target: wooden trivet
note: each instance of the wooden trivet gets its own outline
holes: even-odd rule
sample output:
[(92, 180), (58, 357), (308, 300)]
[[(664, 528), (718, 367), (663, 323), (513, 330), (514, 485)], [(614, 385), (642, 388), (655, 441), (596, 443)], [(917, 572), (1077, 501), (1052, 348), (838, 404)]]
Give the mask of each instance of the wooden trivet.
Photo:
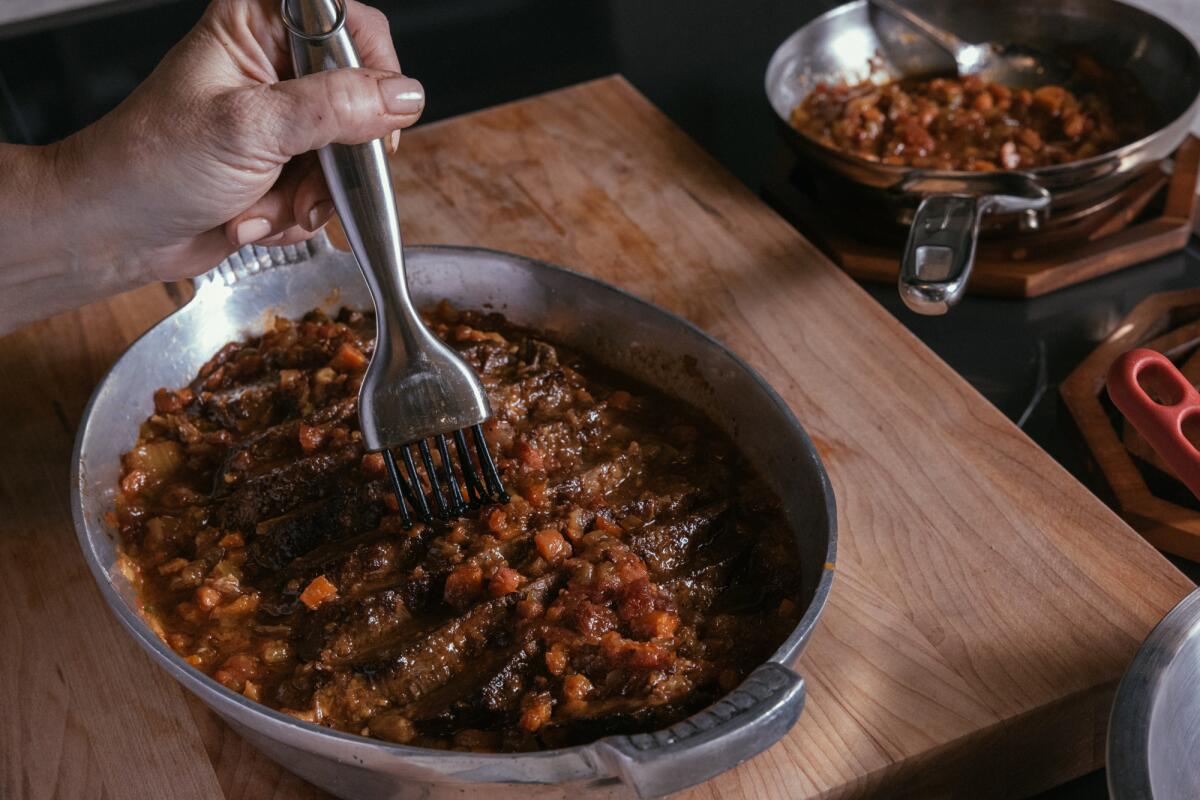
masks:
[[(981, 243), (968, 291), (975, 294), (1029, 298), (1080, 283), (1183, 248), (1191, 234), (1197, 208), (1196, 184), (1200, 166), (1200, 139), (1191, 135), (1174, 155), (1174, 166), (1170, 177), (1157, 170), (1136, 180), (1110, 201), (1054, 230)], [(768, 200), (847, 272), (860, 280), (895, 283), (903, 240), (893, 243), (868, 242), (855, 238), (821, 205), (812, 201), (788, 178), (769, 181), (764, 190)]]
[(1200, 562), (1200, 505), (1113, 406), (1103, 385), (1108, 369), (1118, 356), (1139, 346), (1157, 350), (1176, 363), (1192, 383), (1200, 383), (1200, 288), (1151, 295), (1135, 307), (1114, 329), (1114, 333), (1095, 350), (1061, 384), (1060, 395), (1089, 452), (1092, 460), (1111, 495), (1109, 500), (1126, 521), (1159, 549)]

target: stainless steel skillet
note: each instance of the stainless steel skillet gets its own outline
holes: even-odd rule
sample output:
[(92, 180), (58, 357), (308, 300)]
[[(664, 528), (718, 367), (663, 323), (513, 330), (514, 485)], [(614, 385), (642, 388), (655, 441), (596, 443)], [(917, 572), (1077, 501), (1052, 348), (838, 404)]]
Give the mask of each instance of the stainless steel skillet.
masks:
[(223, 343), (263, 329), (275, 314), (296, 316), (312, 308), (367, 307), (369, 299), (355, 260), (319, 238), (305, 245), (283, 248), (245, 248), (196, 281), (196, 297), (133, 343), (96, 388), (79, 428), (71, 483), (72, 507), (81, 548), (108, 604), (148, 655), (275, 761), (317, 785), (343, 798), (461, 797), (465, 791), (482, 790), (492, 799), (581, 795), (603, 797), (664, 795), (703, 781), (760, 752), (783, 736), (797, 719), (804, 703), (804, 682), (791, 668), (812, 632), (831, 586), (836, 545), (836, 521), (832, 489), (812, 442), (782, 400), (747, 365), (714, 340), (677, 317), (606, 284), (537, 261), (494, 251), (449, 247), (409, 248), (405, 256), (413, 296), (422, 306), (446, 298), (460, 306), (490, 308), (696, 406), (730, 434), (781, 498), (803, 559), (802, 590), (806, 613), (779, 650), (738, 688), (716, 704), (670, 729), (641, 735), (610, 737), (585, 746), (513, 756), (424, 750), (336, 732), (283, 715), (233, 693), (187, 665), (156, 636), (139, 615), (129, 582), (116, 567), (116, 541), (103, 517), (113, 506), (121, 454), (135, 443), (139, 424), (152, 412), (152, 391), (159, 386), (183, 385)]
[(836, 182), (848, 200), (843, 212), (851, 219), (862, 219), (864, 208), (879, 209), (911, 228), (902, 261), (899, 290), (907, 306), (922, 314), (943, 314), (963, 295), (973, 263), (976, 235), (981, 225), (996, 225), (1000, 235), (1020, 236), (1023, 231), (1043, 224), (1057, 212), (1085, 207), (1121, 191), (1133, 177), (1168, 157), (1182, 142), (1200, 105), (1200, 54), (1186, 36), (1163, 19), (1116, 0), (1010, 0), (986, 3), (969, 0), (903, 0), (904, 4), (932, 22), (969, 41), (993, 41), (1031, 46), (1048, 53), (1086, 53), (1109, 69), (1133, 76), (1149, 103), (1154, 130), (1140, 140), (1084, 160), (1022, 172), (981, 173), (933, 170), (881, 164), (851, 156), (802, 136), (787, 123), (791, 112), (818, 82), (886, 80), (953, 70), (954, 64), (945, 53), (889, 15), (869, 8), (867, 0), (854, 0), (815, 19), (787, 38), (772, 55), (765, 76), (766, 94), (778, 118), (780, 130), (802, 159), (803, 168)]

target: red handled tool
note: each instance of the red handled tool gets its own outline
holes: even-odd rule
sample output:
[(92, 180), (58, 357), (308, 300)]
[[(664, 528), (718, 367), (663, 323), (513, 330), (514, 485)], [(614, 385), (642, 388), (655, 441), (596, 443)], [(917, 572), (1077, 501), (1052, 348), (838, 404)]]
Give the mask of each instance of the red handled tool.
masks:
[(1186, 486), (1200, 498), (1200, 452), (1195, 443), (1200, 443), (1200, 393), (1168, 358), (1158, 352), (1142, 348), (1125, 353), (1114, 362), (1107, 375), (1106, 384), (1109, 395), (1115, 405)]

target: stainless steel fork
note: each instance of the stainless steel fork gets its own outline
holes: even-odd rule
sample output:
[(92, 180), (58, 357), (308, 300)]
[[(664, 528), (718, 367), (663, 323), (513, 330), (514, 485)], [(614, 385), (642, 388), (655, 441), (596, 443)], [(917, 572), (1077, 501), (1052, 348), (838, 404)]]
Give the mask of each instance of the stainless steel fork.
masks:
[[(481, 504), (508, 500), (479, 425), (492, 415), (483, 384), (468, 365), (425, 327), (412, 303), (407, 286), (401, 237), (390, 171), (382, 139), (359, 145), (330, 145), (317, 152), (338, 215), (373, 298), (377, 329), (376, 345), (359, 392), (360, 427), (368, 450), (382, 451), (403, 520), (410, 526), (413, 514), (429, 523), (434, 517), (451, 518)], [(290, 37), (293, 64), (297, 75), (362, 65), (345, 23), (346, 9), (342, 0), (281, 0), (281, 15)], [(452, 438), (457, 460), (457, 470), (448, 437)]]

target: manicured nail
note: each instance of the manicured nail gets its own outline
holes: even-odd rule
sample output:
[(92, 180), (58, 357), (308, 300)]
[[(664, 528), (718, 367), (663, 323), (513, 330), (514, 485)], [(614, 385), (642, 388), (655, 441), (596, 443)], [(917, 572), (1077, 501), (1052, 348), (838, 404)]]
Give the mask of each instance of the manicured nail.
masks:
[(271, 232), (271, 226), (268, 220), (264, 218), (252, 218), (241, 221), (236, 227), (236, 237), (238, 246), (243, 246), (261, 240)]
[(321, 201), (312, 207), (308, 216), (308, 229), (310, 232), (315, 231), (329, 219), (333, 211), (333, 206), (331, 201)]
[(419, 113), (425, 105), (425, 95), (423, 87), (417, 80), (404, 76), (382, 79), (379, 83), (385, 107), (390, 114), (407, 115)]
[(389, 142), (388, 149), (391, 154), (395, 154), (398, 150), (400, 138), (400, 130), (395, 130), (388, 137)]

